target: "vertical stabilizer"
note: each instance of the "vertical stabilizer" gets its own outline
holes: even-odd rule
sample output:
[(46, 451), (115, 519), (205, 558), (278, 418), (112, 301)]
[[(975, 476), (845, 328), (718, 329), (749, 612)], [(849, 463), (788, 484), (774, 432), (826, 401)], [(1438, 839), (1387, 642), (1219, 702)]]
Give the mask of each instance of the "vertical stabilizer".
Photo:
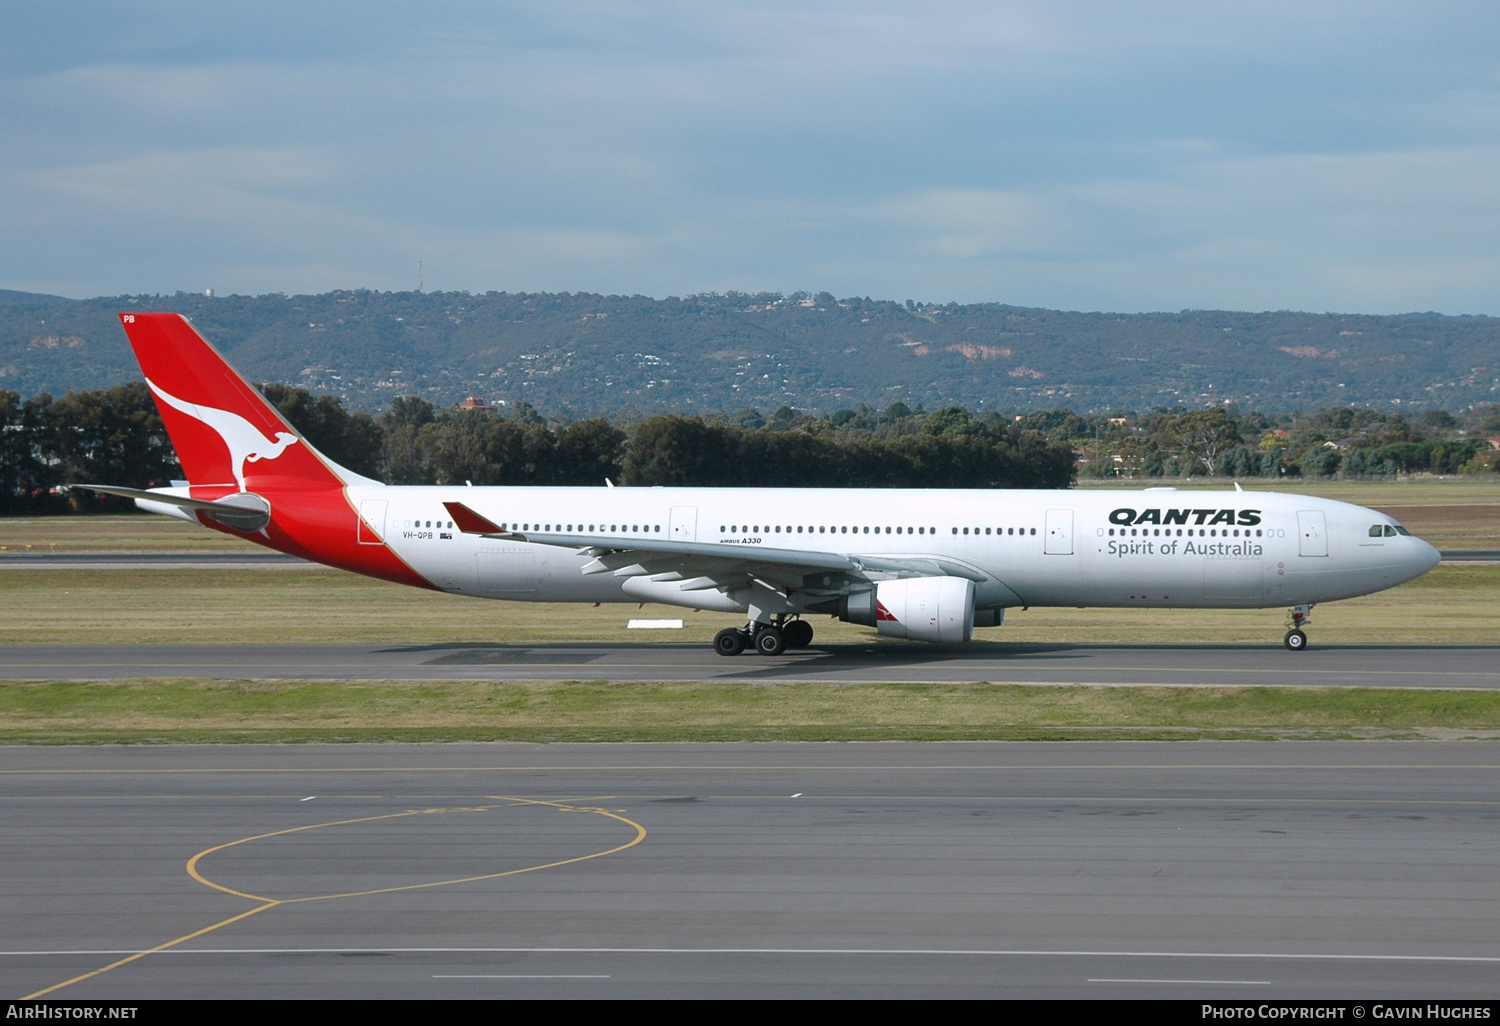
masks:
[(194, 490), (275, 491), (287, 487), (340, 487), (346, 482), (334, 467), (308, 446), (274, 408), (180, 315), (169, 313), (121, 313), (120, 318), (187, 476)]
[(380, 534), (362, 521), (346, 486), (380, 487), (376, 483), (337, 466), (308, 445), (266, 400), (180, 314), (124, 312), (119, 315), (187, 477), (191, 499), (254, 505), (264, 526), (233, 522), (195, 507), (192, 513), (200, 523), (300, 557), (405, 584), (433, 587), (380, 541)]

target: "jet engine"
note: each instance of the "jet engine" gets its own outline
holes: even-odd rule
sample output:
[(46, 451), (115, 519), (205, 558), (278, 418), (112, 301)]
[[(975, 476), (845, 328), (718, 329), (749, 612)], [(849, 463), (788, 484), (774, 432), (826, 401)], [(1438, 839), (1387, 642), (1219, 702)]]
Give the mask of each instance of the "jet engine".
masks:
[(839, 620), (876, 627), (880, 634), (894, 637), (941, 643), (967, 642), (971, 638), (975, 615), (973, 582), (964, 578), (944, 576), (879, 582), (873, 590), (853, 593), (841, 598), (839, 604)]

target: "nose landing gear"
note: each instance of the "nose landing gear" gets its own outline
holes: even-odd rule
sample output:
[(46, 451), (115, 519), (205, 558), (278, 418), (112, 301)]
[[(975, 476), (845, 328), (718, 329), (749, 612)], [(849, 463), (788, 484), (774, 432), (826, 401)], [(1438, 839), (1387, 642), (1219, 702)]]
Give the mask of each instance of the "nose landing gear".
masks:
[(1289, 629), (1284, 638), (1284, 646), (1291, 651), (1301, 651), (1305, 649), (1307, 644), (1307, 636), (1301, 628), (1310, 622), (1311, 605), (1297, 605), (1292, 608), (1288, 622)]

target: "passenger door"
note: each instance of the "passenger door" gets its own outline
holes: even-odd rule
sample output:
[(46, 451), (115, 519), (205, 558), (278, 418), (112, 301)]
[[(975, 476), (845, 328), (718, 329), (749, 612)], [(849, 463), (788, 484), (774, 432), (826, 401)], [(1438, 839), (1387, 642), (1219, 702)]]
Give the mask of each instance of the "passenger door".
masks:
[(1299, 536), (1299, 555), (1306, 557), (1327, 557), (1328, 551), (1325, 514), (1321, 511), (1302, 510), (1297, 513)]
[(1070, 509), (1050, 509), (1046, 511), (1045, 520), (1046, 537), (1043, 550), (1047, 554), (1072, 554), (1073, 550), (1072, 540), (1074, 511)]
[(357, 542), (362, 545), (378, 545), (383, 543), (388, 502), (384, 500), (371, 499), (360, 502), (357, 535)]
[(696, 525), (697, 507), (678, 506), (670, 509), (670, 540), (680, 542), (694, 542), (696, 538)]

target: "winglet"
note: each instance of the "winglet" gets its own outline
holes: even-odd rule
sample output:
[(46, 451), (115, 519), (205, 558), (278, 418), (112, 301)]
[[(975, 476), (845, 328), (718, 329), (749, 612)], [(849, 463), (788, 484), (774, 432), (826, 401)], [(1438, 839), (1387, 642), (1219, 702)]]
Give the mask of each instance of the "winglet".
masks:
[(461, 532), (470, 534), (493, 535), (504, 535), (508, 533), (504, 528), (495, 524), (463, 504), (458, 502), (444, 502), (443, 504), (453, 518), (455, 523)]

